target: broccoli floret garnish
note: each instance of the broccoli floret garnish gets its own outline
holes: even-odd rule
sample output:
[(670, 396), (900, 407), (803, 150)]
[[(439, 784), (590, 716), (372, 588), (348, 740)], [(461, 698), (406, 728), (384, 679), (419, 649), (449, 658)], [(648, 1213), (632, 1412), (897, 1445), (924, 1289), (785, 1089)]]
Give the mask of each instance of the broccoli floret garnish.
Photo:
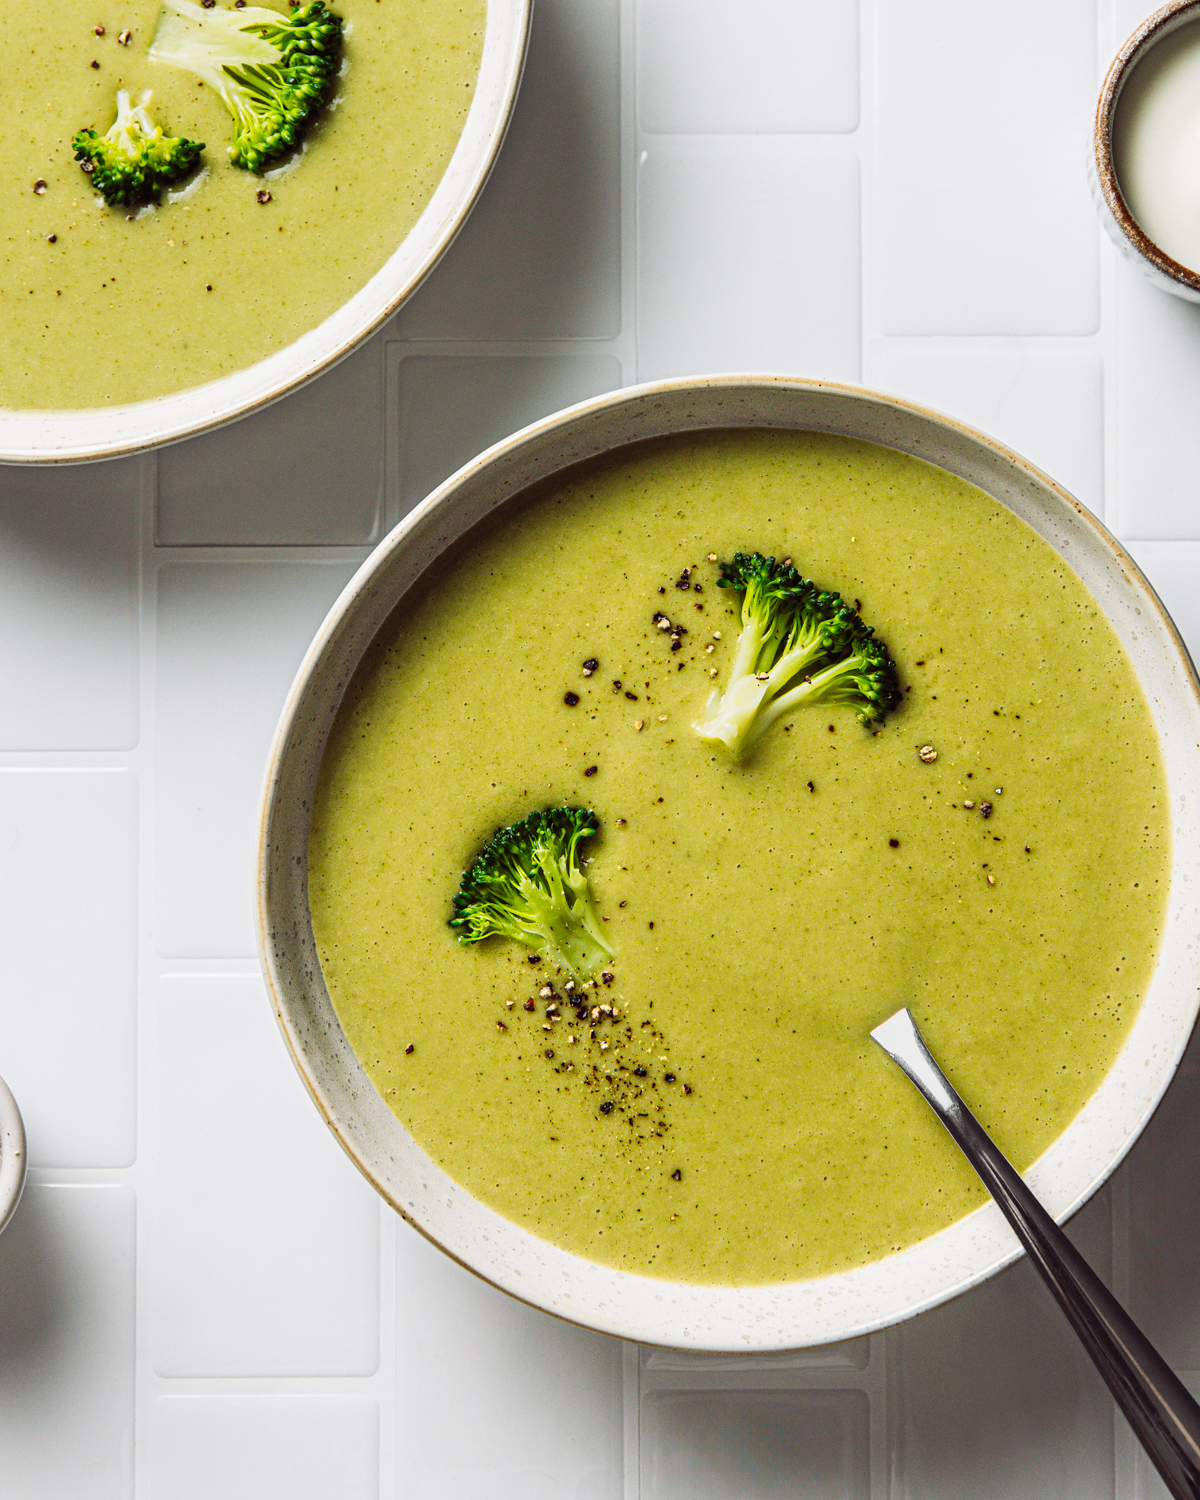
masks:
[(742, 593), (742, 629), (727, 689), (714, 691), (695, 730), (705, 742), (722, 745), (735, 759), (741, 757), (777, 719), (802, 703), (849, 703), (857, 708), (859, 721), (868, 726), (881, 720), (900, 698), (895, 666), (884, 644), (838, 593), (823, 590), (801, 576), (791, 564), (760, 555), (736, 553), (731, 563), (721, 563), (718, 585)]
[(161, 190), (195, 171), (205, 144), (180, 137), (170, 137), (152, 120), (144, 105), (131, 106), (128, 91), (119, 90), (116, 97), (117, 116), (113, 125), (101, 136), (93, 128), (79, 131), (72, 142), (75, 158), (109, 206), (129, 206), (158, 200)]
[(235, 122), (234, 142), (229, 149), (232, 162), (254, 173), (296, 146), (310, 121), (323, 104), (339, 64), (343, 19), (327, 10), (323, 0), (310, 0), (288, 15), (265, 7), (249, 6), (242, 9), (204, 8), (187, 0), (164, 0), (164, 9), (148, 56), (191, 73), (216, 90)]
[(461, 882), (449, 923), (462, 943), (476, 942), (493, 935), (510, 937), (582, 980), (591, 977), (613, 955), (593, 905), (587, 877), (579, 867), (578, 845), (596, 833), (599, 825), (594, 811), (561, 806), (536, 813), (493, 834)]

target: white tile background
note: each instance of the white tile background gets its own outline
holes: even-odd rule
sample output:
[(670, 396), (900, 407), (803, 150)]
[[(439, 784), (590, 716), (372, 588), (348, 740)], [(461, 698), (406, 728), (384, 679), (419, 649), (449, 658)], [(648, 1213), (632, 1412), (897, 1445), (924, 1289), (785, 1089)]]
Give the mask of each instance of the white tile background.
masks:
[[(490, 440), (572, 400), (646, 377), (727, 369), (781, 370), (876, 385), (948, 411), (1009, 442), (1070, 487), (1124, 539), (1200, 651), (1200, 311), (1152, 291), (1103, 242), (1087, 199), (1082, 158), (1100, 71), (1149, 5), (1127, 0), (967, 6), (947, 0), (538, 0), (526, 80), (503, 155), (472, 219), (435, 274), (389, 326), (323, 380), (242, 424), (147, 457), (82, 468), (0, 474), (0, 945), (0, 1066), (26, 1109), (33, 1166), (26, 1202), (0, 1244), (0, 1494), (20, 1500), (744, 1500), (1146, 1500), (1159, 1493), (1091, 1372), (1022, 1264), (966, 1298), (880, 1337), (798, 1356), (728, 1362), (633, 1349), (545, 1318), (472, 1280), (385, 1211), (321, 1127), (280, 1046), (255, 972), (249, 914), (249, 858), (262, 762), (288, 682), (319, 619), (367, 550), (426, 491)], [(1200, 1382), (1200, 1216), (1186, 1175), (1200, 1155), (1200, 1062), (1193, 1054), (1141, 1144), (1072, 1231), (1192, 1384)]]

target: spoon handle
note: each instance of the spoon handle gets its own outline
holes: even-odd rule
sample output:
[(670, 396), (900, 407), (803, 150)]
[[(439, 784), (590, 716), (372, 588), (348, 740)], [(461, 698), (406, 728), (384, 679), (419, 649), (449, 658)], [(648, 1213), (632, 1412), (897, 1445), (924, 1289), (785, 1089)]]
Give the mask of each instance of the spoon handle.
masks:
[(930, 1054), (908, 1010), (902, 1009), (870, 1033), (917, 1087), (991, 1193), (1073, 1327), (1170, 1492), (1178, 1500), (1200, 1500), (1200, 1406), (1063, 1233), (960, 1098)]

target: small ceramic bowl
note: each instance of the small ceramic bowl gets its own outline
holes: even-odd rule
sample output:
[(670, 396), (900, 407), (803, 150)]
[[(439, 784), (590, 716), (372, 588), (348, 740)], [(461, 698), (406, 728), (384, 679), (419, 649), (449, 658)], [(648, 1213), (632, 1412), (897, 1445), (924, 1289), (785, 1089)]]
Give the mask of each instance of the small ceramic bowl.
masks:
[(1191, 301), (1200, 301), (1200, 274), (1171, 257), (1147, 235), (1131, 211), (1118, 181), (1113, 128), (1119, 125), (1118, 108), (1122, 93), (1139, 65), (1153, 48), (1186, 25), (1200, 22), (1200, 0), (1172, 0), (1140, 25), (1116, 54), (1101, 90), (1094, 124), (1093, 147), (1088, 159), (1093, 197), (1105, 228), (1118, 249), (1162, 289)]
[(0, 1078), (0, 1233), (4, 1230), (16, 1209), (21, 1197), (26, 1177), (26, 1144), (22, 1118), (14, 1097)]
[(1200, 685), (1174, 626), (1132, 560), (1086, 509), (1018, 455), (954, 420), (870, 391), (782, 377), (729, 376), (672, 381), (615, 392), (546, 418), (489, 449), (440, 486), (387, 537), (352, 579), (317, 634), (287, 700), (268, 766), (260, 831), (256, 920), (264, 974), (286, 1043), (316, 1104), (345, 1150), (387, 1201), (448, 1254), (493, 1284), (560, 1317), (632, 1340), (696, 1350), (752, 1352), (839, 1341), (897, 1322), (966, 1290), (1012, 1261), (1020, 1252), (997, 1207), (990, 1203), (917, 1244), (863, 1266), (819, 1278), (764, 1286), (697, 1286), (623, 1272), (570, 1254), (498, 1215), (449, 1177), (408, 1134), (371, 1082), (343, 1032), (324, 982), (315, 946), (307, 893), (308, 820), (326, 741), (347, 685), (367, 648), (405, 593), (449, 547), (510, 498), (574, 465), (644, 439), (719, 428), (794, 429), (842, 434), (914, 455), (970, 482), (1023, 519), (1072, 567), (1113, 626), (1138, 676), (1159, 738), (1168, 779), (1173, 841), (1169, 900), (1158, 964), (1126, 1043), (1095, 1094), (1025, 1176), (1057, 1219), (1070, 1215), (1102, 1184), (1136, 1139), (1172, 1077), (1196, 1018), (1200, 979)]

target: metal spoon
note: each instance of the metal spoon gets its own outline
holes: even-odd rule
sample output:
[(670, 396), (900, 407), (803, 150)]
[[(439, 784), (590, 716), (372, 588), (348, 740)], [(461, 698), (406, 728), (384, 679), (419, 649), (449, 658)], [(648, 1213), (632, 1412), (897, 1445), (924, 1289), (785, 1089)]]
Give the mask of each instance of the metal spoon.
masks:
[(956, 1093), (929, 1052), (908, 1010), (903, 1008), (872, 1031), (871, 1036), (914, 1083), (989, 1190), (1071, 1324), (1172, 1495), (1179, 1500), (1200, 1500), (1200, 1407), (1053, 1220)]

